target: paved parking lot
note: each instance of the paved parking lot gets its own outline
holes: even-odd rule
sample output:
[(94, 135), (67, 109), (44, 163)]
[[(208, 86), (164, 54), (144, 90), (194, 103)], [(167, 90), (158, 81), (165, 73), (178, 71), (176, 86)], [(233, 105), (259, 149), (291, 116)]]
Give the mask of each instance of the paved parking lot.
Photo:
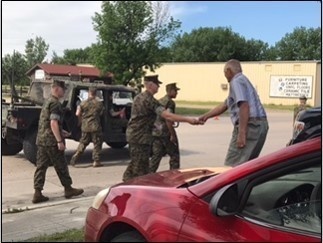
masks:
[[(91, 167), (91, 158), (92, 146), (90, 145), (83, 156), (77, 168), (69, 167), (74, 186), (84, 188), (85, 193), (78, 198), (67, 200), (63, 197), (63, 189), (53, 167), (49, 167), (43, 193), (50, 198), (49, 202), (34, 205), (30, 202), (33, 194), (33, 176), (35, 169), (34, 165), (25, 160), (22, 152), (15, 156), (2, 156), (2, 241), (9, 241), (24, 240), (41, 234), (59, 232), (71, 228), (81, 228), (84, 224), (86, 212), (97, 192), (110, 185), (121, 182), (122, 175), (130, 159), (127, 148), (116, 150), (104, 145), (102, 159), (104, 167), (95, 168)], [(181, 168), (187, 168), (208, 166), (222, 166), (233, 129), (229, 117), (219, 117), (219, 120), (211, 119), (203, 126), (193, 126), (182, 123), (177, 129), (179, 140), (181, 156)], [(268, 111), (269, 129), (267, 140), (262, 151), (261, 156), (285, 147), (292, 133), (292, 111)], [(79, 143), (72, 141), (68, 141), (66, 155), (68, 161)], [(168, 158), (166, 155), (162, 160), (159, 171), (169, 169)], [(4, 213), (10, 209), (27, 210), (19, 213)]]

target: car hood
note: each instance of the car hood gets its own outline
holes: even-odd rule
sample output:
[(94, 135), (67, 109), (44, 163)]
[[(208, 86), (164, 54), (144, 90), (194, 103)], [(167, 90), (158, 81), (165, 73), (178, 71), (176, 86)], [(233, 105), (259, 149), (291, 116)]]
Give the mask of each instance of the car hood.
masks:
[(201, 168), (179, 169), (159, 172), (138, 177), (121, 184), (126, 185), (142, 185), (146, 186), (167, 187), (177, 187), (184, 186), (204, 177), (209, 177), (213, 175), (219, 174), (228, 170), (233, 167), (226, 166), (224, 167), (205, 167)]

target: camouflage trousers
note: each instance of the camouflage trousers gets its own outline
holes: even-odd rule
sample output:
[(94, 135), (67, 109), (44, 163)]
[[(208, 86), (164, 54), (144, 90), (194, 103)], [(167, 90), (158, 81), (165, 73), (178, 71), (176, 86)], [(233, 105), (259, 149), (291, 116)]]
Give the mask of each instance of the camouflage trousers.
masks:
[(61, 184), (65, 187), (69, 187), (72, 183), (64, 153), (64, 151), (58, 150), (58, 146), (38, 146), (36, 167), (37, 166), (36, 170), (34, 174), (34, 189), (43, 190), (45, 179), (47, 169), (51, 162), (54, 166), (56, 172), (60, 180)]
[(86, 148), (90, 143), (91, 142), (93, 142), (94, 148), (93, 147), (92, 157), (93, 161), (94, 161), (98, 162), (100, 159), (100, 155), (102, 148), (102, 132), (82, 132), (82, 134), (77, 150), (74, 155), (73, 155), (70, 163), (72, 164), (76, 164), (75, 163), (83, 153)]
[(149, 171), (154, 174), (157, 170), (159, 166), (161, 160), (165, 153), (169, 155), (170, 157), (169, 163), (170, 169), (178, 169), (180, 166), (180, 157), (179, 148), (178, 144), (173, 144), (175, 143), (171, 142), (169, 137), (154, 137), (154, 139), (152, 147), (152, 156), (150, 160), (149, 167)]
[(131, 143), (130, 145), (129, 143), (129, 148), (131, 160), (126, 170), (123, 175), (123, 181), (126, 181), (135, 177), (147, 174), (149, 173), (149, 161), (151, 146), (150, 144), (139, 144)]

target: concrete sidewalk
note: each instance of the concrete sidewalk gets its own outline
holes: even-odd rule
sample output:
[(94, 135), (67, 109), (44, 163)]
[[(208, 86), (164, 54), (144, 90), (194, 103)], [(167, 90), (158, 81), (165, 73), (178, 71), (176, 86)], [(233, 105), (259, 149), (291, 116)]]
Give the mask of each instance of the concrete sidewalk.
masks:
[(86, 197), (64, 200), (53, 202), (27, 205), (21, 208), (22, 211), (14, 213), (9, 213), (3, 210), (2, 215), (2, 237), (1, 242), (14, 242), (26, 240), (35, 237), (46, 234), (50, 235), (50, 234), (62, 232), (71, 229), (80, 229), (84, 227), (87, 210), (91, 206), (94, 196), (90, 197)]

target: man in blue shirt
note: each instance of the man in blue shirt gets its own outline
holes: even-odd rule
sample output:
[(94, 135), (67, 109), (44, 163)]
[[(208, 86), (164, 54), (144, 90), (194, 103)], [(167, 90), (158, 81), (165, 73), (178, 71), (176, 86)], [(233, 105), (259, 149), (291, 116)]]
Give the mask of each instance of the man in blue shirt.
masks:
[(230, 115), (234, 128), (225, 161), (225, 165), (234, 166), (255, 158), (259, 156), (266, 139), (267, 133), (269, 128), (268, 125), (266, 113), (261, 103), (258, 95), (255, 89), (247, 77), (242, 72), (241, 64), (238, 60), (232, 59), (225, 64), (224, 70), (224, 74), (229, 83), (230, 87), (228, 98), (223, 103), (198, 118), (200, 120), (205, 122), (209, 118), (217, 116), (229, 110)]

